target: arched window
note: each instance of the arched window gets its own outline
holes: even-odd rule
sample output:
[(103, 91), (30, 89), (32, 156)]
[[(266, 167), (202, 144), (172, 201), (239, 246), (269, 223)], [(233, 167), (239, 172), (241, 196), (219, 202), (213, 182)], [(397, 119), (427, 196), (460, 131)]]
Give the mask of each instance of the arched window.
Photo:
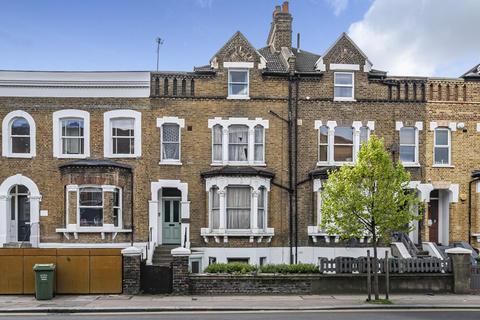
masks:
[(328, 127), (324, 125), (322, 125), (319, 129), (319, 155), (318, 157), (319, 161), (323, 161), (324, 162), (328, 161)]
[(213, 141), (212, 146), (212, 157), (214, 162), (217, 161), (222, 161), (223, 159), (223, 151), (222, 147), (223, 135), (223, 130), (222, 126), (217, 124), (213, 128), (212, 132), (213, 136), (212, 141)]
[(36, 143), (35, 142), (35, 123), (32, 117), (27, 113), (23, 111), (12, 111), (3, 119), (2, 138), (2, 143), (3, 141), (2, 150), (3, 156), (10, 157), (30, 158), (35, 156)]
[(255, 130), (254, 135), (254, 161), (257, 162), (263, 163), (264, 161), (264, 130), (263, 126), (259, 125), (256, 125), (254, 129)]

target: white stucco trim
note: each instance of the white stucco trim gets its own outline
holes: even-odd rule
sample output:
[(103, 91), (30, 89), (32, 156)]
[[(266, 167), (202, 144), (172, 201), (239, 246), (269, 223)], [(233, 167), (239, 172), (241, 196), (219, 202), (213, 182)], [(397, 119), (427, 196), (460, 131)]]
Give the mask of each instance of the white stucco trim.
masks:
[(223, 65), (224, 68), (240, 68), (249, 69), (254, 68), (254, 63), (252, 62), (224, 62)]
[(190, 202), (188, 199), (188, 183), (181, 182), (180, 180), (159, 180), (157, 181), (151, 182), (151, 194), (149, 202), (149, 243), (150, 249), (148, 253), (147, 262), (148, 264), (152, 264), (153, 252), (156, 246), (162, 244), (162, 231), (159, 225), (161, 204), (161, 197), (159, 200), (159, 193), (162, 188), (175, 188), (181, 191), (181, 246), (183, 247), (190, 248), (190, 222), (186, 222), (190, 220)]
[(360, 66), (357, 64), (335, 64), (331, 63), (329, 67), (330, 70), (337, 70), (354, 71), (358, 71), (360, 70)]
[(135, 71), (131, 72), (125, 71), (93, 71), (68, 72), (60, 71), (0, 71), (0, 96), (27, 97), (86, 97), (90, 98), (101, 97), (149, 97), (150, 93), (150, 72), (140, 71)]
[[(457, 131), (457, 122), (449, 122), (447, 126), (445, 127), (449, 128), (451, 132)], [(434, 131), (437, 128), (441, 126), (437, 123), (439, 122), (430, 122), (430, 127), (429, 125), (430, 131)]]
[(0, 247), (9, 242), (10, 228), (10, 209), (10, 197), (9, 193), (11, 188), (16, 185), (24, 185), (29, 190), (30, 210), (30, 224), (31, 228), (30, 235), (30, 242), (33, 247), (38, 247), (40, 240), (40, 228), (39, 224), (40, 214), (40, 202), (42, 197), (37, 186), (33, 180), (21, 174), (17, 174), (4, 180), (0, 186)]
[[(181, 151), (182, 131), (181, 129), (185, 127), (185, 120), (177, 117), (165, 117), (161, 118), (157, 118), (157, 127), (160, 128), (160, 160), (159, 164), (164, 165), (181, 165)], [(163, 159), (162, 144), (163, 146), (163, 130), (162, 126), (165, 124), (175, 124), (179, 126), (179, 159)]]
[[(109, 111), (104, 113), (104, 156), (107, 158), (136, 158), (141, 156), (141, 147), (142, 145), (141, 140), (142, 134), (141, 113), (137, 111), (131, 110), (123, 109), (121, 110), (115, 110)], [(134, 154), (113, 154), (111, 122), (111, 120), (116, 118), (130, 118), (134, 119)]]
[[(90, 116), (89, 112), (81, 110), (73, 109), (68, 109), (57, 111), (53, 113), (53, 141), (52, 139), (53, 147), (53, 156), (57, 158), (88, 158), (90, 155)], [(84, 153), (76, 155), (74, 154), (62, 154), (61, 125), (61, 120), (69, 118), (70, 119), (74, 118), (78, 119), (82, 119), (84, 123)]]
[[(213, 119), (208, 119), (208, 128), (212, 130), (212, 137), (211, 141), (213, 147), (213, 128), (216, 124), (222, 126), (222, 161), (213, 161), (213, 148), (212, 146), (212, 165), (245, 165), (249, 166), (253, 165), (260, 166), (265, 166), (266, 164), (265, 156), (266, 152), (266, 131), (269, 127), (269, 121), (261, 118), (250, 119), (246, 118), (237, 118), (235, 117), (224, 119), (220, 117), (216, 117)], [(249, 128), (248, 151), (248, 160), (243, 162), (235, 162), (229, 161), (228, 148), (228, 127), (232, 125), (244, 125)], [(263, 161), (255, 161), (254, 155), (255, 135), (255, 126), (259, 125), (263, 127), (264, 138), (263, 157)]]
[[(414, 162), (402, 162), (403, 166), (406, 167), (416, 167), (420, 166), (419, 159), (419, 131), (423, 131), (423, 122), (419, 121), (415, 122), (414, 127), (416, 128), (415, 133), (415, 155)], [(395, 129), (396, 131), (400, 131), (403, 127), (406, 127), (402, 121), (396, 121), (395, 124)], [(400, 146), (400, 138), (399, 140), (399, 148)]]
[(314, 120), (314, 126), (315, 130), (318, 130), (317, 137), (317, 155), (319, 146), (320, 133), (319, 129), (324, 125), (328, 128), (328, 142), (327, 161), (317, 161), (317, 166), (329, 165), (333, 165), (340, 166), (344, 164), (352, 164), (356, 162), (360, 148), (360, 129), (364, 126), (368, 128), (368, 137), (375, 129), (375, 121), (371, 120), (367, 121), (353, 121), (351, 125), (353, 129), (353, 162), (339, 162), (334, 160), (334, 138), (335, 128), (338, 126), (336, 121), (326, 121), (326, 123), (320, 120)]
[[(23, 158), (32, 158), (36, 156), (36, 125), (34, 120), (32, 116), (26, 112), (21, 110), (16, 110), (7, 114), (4, 118), (2, 124), (2, 154), (4, 157)], [(30, 129), (30, 153), (13, 153), (11, 150), (11, 132), (10, 127), (12, 122), (14, 118), (24, 118), (28, 122)]]

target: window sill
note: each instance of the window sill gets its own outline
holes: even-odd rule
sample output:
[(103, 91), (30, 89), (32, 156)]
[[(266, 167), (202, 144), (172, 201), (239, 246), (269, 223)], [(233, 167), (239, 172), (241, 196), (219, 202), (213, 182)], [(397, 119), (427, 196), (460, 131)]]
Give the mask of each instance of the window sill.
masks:
[(251, 98), (248, 96), (238, 96), (232, 95), (230, 96), (231, 95), (227, 96), (227, 99), (230, 100), (248, 100)]
[(249, 237), (249, 242), (253, 243), (255, 240), (260, 243), (265, 238), (267, 243), (269, 243), (274, 235), (274, 228), (258, 229), (233, 230), (231, 229), (219, 229), (201, 228), (201, 235), (206, 243), (208, 243), (209, 237), (212, 237), (216, 243), (220, 243), (220, 238), (223, 238), (223, 242), (226, 243), (228, 242), (228, 237)]
[(130, 233), (133, 231), (130, 229), (124, 229), (120, 227), (115, 227), (110, 224), (106, 224), (100, 227), (81, 227), (75, 224), (70, 224), (65, 228), (57, 228), (56, 231), (58, 233), (63, 233), (65, 237), (69, 240), (73, 233), (74, 239), (78, 239), (78, 233), (100, 233), (103, 241), (105, 238), (105, 234), (109, 233), (113, 234), (113, 239), (115, 239), (118, 233)]
[(340, 162), (336, 161), (338, 162), (317, 162), (317, 166), (340, 166), (347, 165), (351, 166), (355, 164), (354, 162)]
[(411, 168), (420, 167), (422, 166), (418, 163), (402, 163), (403, 167), (407, 168)]
[(352, 98), (346, 98), (334, 97), (333, 101), (336, 102), (356, 102), (356, 99)]
[(109, 155), (104, 155), (105, 158), (119, 159), (126, 158), (140, 158), (141, 156), (142, 155), (132, 154), (118, 154), (112, 155), (114, 154), (107, 154)]
[[(326, 244), (331, 242), (331, 238), (334, 237), (334, 243), (338, 243), (340, 239), (340, 235), (330, 235), (328, 234), (322, 229), (318, 226), (308, 226), (308, 235), (313, 238), (312, 239), (313, 242), (316, 243), (318, 242), (318, 238), (324, 238)], [(360, 243), (364, 243), (366, 238), (368, 244), (369, 243), (371, 242), (371, 237), (367, 236), (358, 239)]]
[(58, 155), (54, 158), (63, 159), (84, 159), (89, 157), (90, 156), (85, 154), (77, 155), (71, 154), (73, 155)]
[(211, 166), (228, 166), (226, 165), (235, 166), (253, 166), (262, 167), (266, 167), (266, 163), (258, 163), (252, 162), (254, 163), (242, 162), (215, 162), (211, 163)]
[(28, 154), (18, 154), (11, 153), (7, 154), (4, 154), (3, 157), (12, 158), (34, 158), (35, 156), (35, 155), (30, 153)]
[(446, 165), (442, 164), (435, 164), (431, 166), (433, 167), (431, 168), (455, 168), (455, 166), (454, 165), (444, 164)]
[(178, 161), (171, 161), (163, 160), (159, 162), (159, 165), (168, 165), (181, 166), (182, 164), (182, 162)]

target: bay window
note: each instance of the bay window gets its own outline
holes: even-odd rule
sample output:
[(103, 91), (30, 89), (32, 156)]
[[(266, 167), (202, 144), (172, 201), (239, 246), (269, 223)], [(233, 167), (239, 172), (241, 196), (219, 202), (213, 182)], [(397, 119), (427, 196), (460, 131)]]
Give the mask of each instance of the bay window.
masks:
[(353, 162), (353, 128), (349, 127), (336, 127), (334, 133), (334, 161), (339, 162)]
[(103, 225), (103, 193), (101, 188), (97, 187), (83, 187), (79, 189), (79, 223), (81, 227), (86, 227), (93, 226), (98, 227)]
[(251, 188), (248, 186), (228, 186), (227, 189), (227, 205), (226, 209), (227, 219), (227, 229), (249, 229), (250, 227), (251, 196)]

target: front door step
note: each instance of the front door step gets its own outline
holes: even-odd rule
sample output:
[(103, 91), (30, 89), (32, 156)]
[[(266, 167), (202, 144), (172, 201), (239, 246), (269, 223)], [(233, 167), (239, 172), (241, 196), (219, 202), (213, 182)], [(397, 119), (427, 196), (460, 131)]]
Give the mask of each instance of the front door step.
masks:
[(8, 243), (4, 243), (3, 246), (5, 248), (31, 248), (32, 246), (33, 245), (29, 242), (10, 242)]

